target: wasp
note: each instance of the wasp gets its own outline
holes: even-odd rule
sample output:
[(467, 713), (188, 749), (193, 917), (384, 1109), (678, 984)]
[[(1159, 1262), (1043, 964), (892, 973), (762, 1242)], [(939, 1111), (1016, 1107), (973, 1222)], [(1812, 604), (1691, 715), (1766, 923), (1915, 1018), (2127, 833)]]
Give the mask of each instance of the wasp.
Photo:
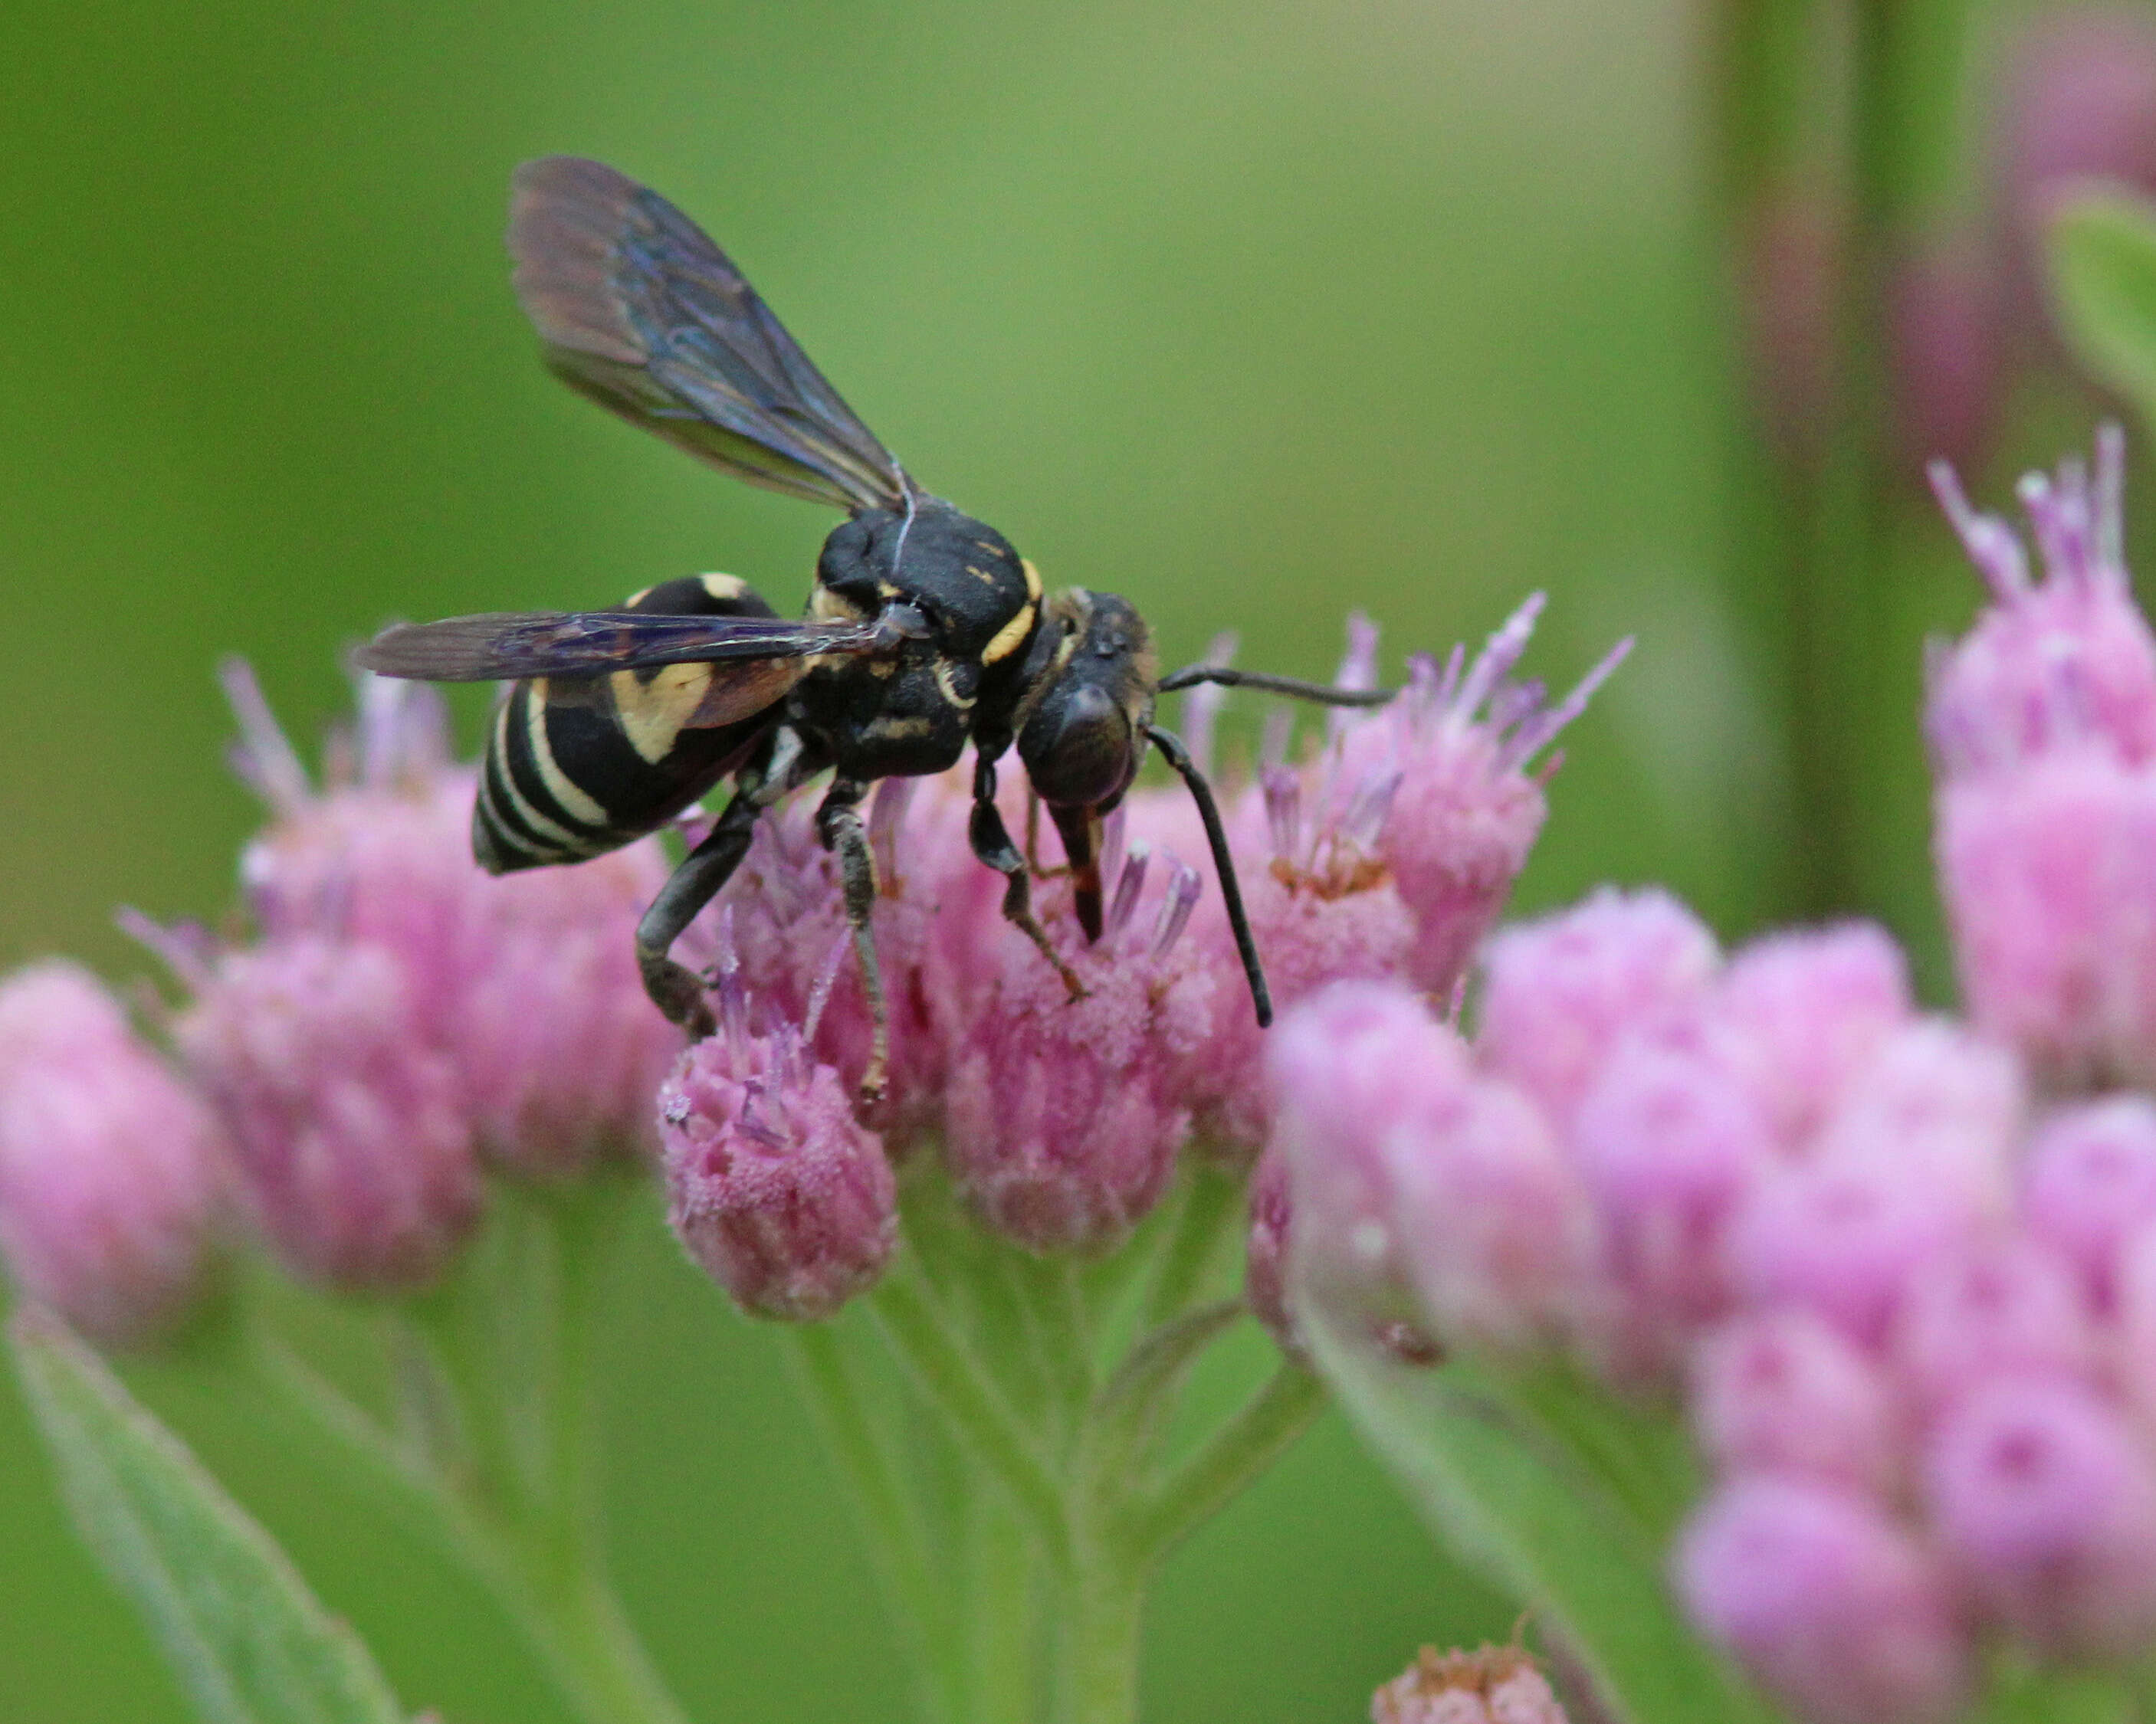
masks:
[(885, 1002), (871, 931), (876, 871), (860, 805), (877, 779), (945, 772), (974, 747), (969, 843), (978, 859), (1005, 878), (1002, 913), (1030, 937), (1075, 997), (1083, 987), (1034, 916), (1027, 859), (1013, 842), (997, 806), (998, 766), (1013, 747), (1065, 846), (1077, 918), (1089, 941), (1102, 931), (1101, 824), (1129, 790), (1149, 747), (1161, 754), (1196, 799), (1259, 1024), (1270, 1023), (1271, 1004), (1214, 794), (1188, 749), (1154, 720), (1157, 695), (1212, 681), (1338, 705), (1377, 705), (1391, 697), (1201, 664), (1162, 679), (1146, 623), (1126, 598), (1074, 587), (1051, 594), (1003, 533), (920, 488), (825, 380), (726, 255), (675, 206), (609, 167), (559, 156), (526, 163), (514, 174), (507, 239), (516, 296), (542, 337), (547, 365), (573, 388), (727, 474), (847, 512), (823, 544), (805, 617), (786, 620), (741, 579), (716, 574), (666, 581), (607, 611), (491, 613), (388, 628), (359, 652), (362, 666), (393, 678), (513, 683), (494, 716), (472, 826), (476, 859), (494, 874), (586, 859), (659, 829), (730, 779), (732, 798), (640, 919), (635, 949), (645, 988), (661, 1012), (698, 1037), (714, 1029), (702, 980), (670, 956), (676, 940), (739, 866), (761, 812), (818, 774), (832, 774), (816, 815), (819, 839), (834, 855), (875, 1034), (863, 1090), (880, 1090), (887, 1050)]

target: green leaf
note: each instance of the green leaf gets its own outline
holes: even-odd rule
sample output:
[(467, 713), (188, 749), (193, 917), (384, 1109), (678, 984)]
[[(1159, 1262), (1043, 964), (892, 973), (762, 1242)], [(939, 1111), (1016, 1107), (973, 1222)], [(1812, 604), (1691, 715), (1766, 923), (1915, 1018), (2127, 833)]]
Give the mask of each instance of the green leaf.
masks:
[(214, 1724), (403, 1724), (403, 1716), (380, 1670), (350, 1628), (328, 1614), (278, 1546), (218, 1485), (177, 1438), (139, 1403), (88, 1347), (50, 1315), (26, 1310), (10, 1326), (16, 1364), (78, 1529), (112, 1579), (139, 1608), (198, 1711)]
[(2119, 390), (2133, 402), (2147, 427), (2156, 430), (2156, 204), (2120, 187), (2092, 187), (2064, 203), (2051, 223), (2048, 249), (2054, 296), (2063, 331), (2082, 362), (2097, 378)]
[(1625, 1724), (1770, 1724), (1779, 1714), (1685, 1624), (1665, 1583), (1666, 1545), (1691, 1483), (1681, 1436), (1664, 1422), (1631, 1412), (1583, 1380), (1553, 1370), (1511, 1382), (1465, 1362), (1433, 1368), (1405, 1364), (1306, 1298), (1296, 1314), (1315, 1361), (1348, 1413), (1440, 1537), (1536, 1614), (1584, 1668), (1610, 1717)]

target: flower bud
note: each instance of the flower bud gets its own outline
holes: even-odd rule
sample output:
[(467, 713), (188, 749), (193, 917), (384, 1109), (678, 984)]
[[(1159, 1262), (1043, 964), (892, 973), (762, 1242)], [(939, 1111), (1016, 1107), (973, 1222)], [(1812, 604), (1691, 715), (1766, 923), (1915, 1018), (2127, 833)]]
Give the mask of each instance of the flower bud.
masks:
[(2086, 749), (2051, 755), (2020, 772), (1944, 786), (1938, 798), (1937, 857), (1961, 982), (1973, 1019), (1988, 1034), (2019, 1047), (2038, 1072), (2061, 1089), (2156, 1078), (2156, 922), (2147, 912), (2156, 901), (2156, 773), (2123, 765), (2103, 752)]
[(1941, 1575), (1917, 1544), (1874, 1505), (1854, 1494), (1824, 1483), (1758, 1475), (1726, 1484), (1696, 1511), (1680, 1537), (1676, 1559), (1676, 1586), (1692, 1618), (1810, 1724), (1941, 1724), (1953, 1716), (1969, 1683), (1969, 1650)]
[(1599, 1212), (1607, 1270), (1648, 1327), (1673, 1336), (1722, 1314), (1729, 1297), (1722, 1247), (1727, 1221), (1775, 1154), (1765, 1118), (1749, 1092), (1726, 1067), (1698, 1049), (1625, 1041), (1612, 1053), (1576, 1111), (1573, 1136), (1574, 1152)]
[(2116, 427), (2099, 434), (2093, 480), (2077, 461), (2063, 463), (2056, 475), (2027, 475), (2020, 485), (2043, 565), (2043, 577), (2032, 583), (2021, 543), (2005, 521), (1972, 509), (1949, 467), (1935, 463), (1931, 477), (1941, 502), (1989, 588), (1991, 601), (1966, 637), (1933, 653), (1926, 674), (1925, 726), (1940, 777), (1948, 782), (2028, 762), (2046, 753), (2087, 747), (2131, 766), (2156, 759), (2156, 639), (2136, 605), (2123, 559), (2123, 440)]
[(90, 973), (69, 962), (34, 965), (0, 983), (0, 1252), (18, 1287), (97, 1340), (118, 1344), (140, 1340), (172, 1322), (198, 1292), (210, 1264), (223, 1194), (223, 1147), (204, 1104), (133, 1035), (118, 1005)]
[(1431, 1647), (1423, 1647), (1416, 1662), (1400, 1676), (1380, 1687), (1373, 1695), (1370, 1711), (1372, 1724), (1566, 1724), (1566, 1716), (1549, 1685), (1529, 1656), (1518, 1648), (1484, 1646), (1473, 1653), (1453, 1652), (1440, 1655)]
[(2096, 1347), (2076, 1278), (2061, 1258), (2035, 1241), (2012, 1237), (1990, 1239), (1931, 1260), (1912, 1272), (1906, 1286), (1893, 1336), (1892, 1354), (1903, 1382), (1922, 1407), (1936, 1409), (1963, 1396), (1990, 1378), (2005, 1375), (2074, 1377), (2092, 1365)]
[(1802, 1476), (1871, 1495), (1884, 1494), (1899, 1471), (1898, 1429), (1892, 1400), (1881, 1374), (1838, 1331), (1807, 1311), (1785, 1308), (1745, 1313), (1717, 1329), (1700, 1348), (1693, 1365), (1691, 1417), (1702, 1448), (1718, 1468), (1727, 1473), (1773, 1473)]
[(1773, 935), (1753, 942), (1732, 955), (1712, 1005), (1713, 1052), (1752, 1090), (1784, 1149), (1806, 1147), (1887, 1038), (1908, 1021), (1912, 1009), (1906, 963), (1891, 936), (1872, 924), (1849, 923)]
[(1719, 953), (1711, 932), (1676, 899), (1655, 890), (1625, 895), (1604, 888), (1573, 909), (1502, 931), (1488, 943), (1477, 1052), (1490, 1069), (1526, 1088), (1563, 1129), (1616, 1042), (1627, 1034), (1650, 1035), (1692, 1012), (1707, 996), (1719, 967)]
[(2054, 1377), (1994, 1380), (1975, 1389), (1944, 1419), (1932, 1438), (1926, 1460), (1926, 1496), (1940, 1542), (1987, 1606), (2025, 1642), (2043, 1651), (2102, 1658), (2141, 1651), (2156, 1629), (2156, 1472), (2118, 1412), (2087, 1387)]
[(1433, 1331), (1439, 1342), (1467, 1347), (1520, 1349), (1563, 1336), (1576, 1316), (1594, 1255), (1594, 1218), (1587, 1194), (1538, 1107), (1519, 1089), (1498, 1080), (1475, 1077), (1449, 1095), (1434, 1092), (1378, 1142), (1383, 1165), (1394, 1192), (1396, 1233)]
[(1820, 1163), (1778, 1169), (1758, 1182), (1730, 1226), (1727, 1250), (1731, 1274), (1738, 1290), (1758, 1304), (1788, 1303), (1813, 1311), (1862, 1347), (1876, 1347), (1883, 1342), (1908, 1278), (1919, 1266), (1967, 1243), (1979, 1226), (1964, 1203), (1943, 1197), (1925, 1175), (1886, 1163)]
[[(1373, 1336), (1400, 1340), (1409, 1353), (1429, 1353), (1429, 1342), (1409, 1338), (1418, 1316), (1410, 1287), (1391, 1139), (1444, 1116), (1475, 1082), (1465, 1047), (1453, 1031), (1433, 1019), (1419, 997), (1398, 983), (1338, 983), (1286, 1013), (1271, 1033), (1268, 1054), (1275, 1103), (1273, 1141), (1267, 1152), (1289, 1169), (1293, 1220), (1292, 1273), (1300, 1284)], [(1502, 1234), (1510, 1223), (1493, 1216), (1490, 1224)], [(1480, 1225), (1476, 1218), (1460, 1218), (1463, 1229)]]
[(684, 1052), (660, 1093), (659, 1111), (671, 1225), (691, 1258), (753, 1316), (808, 1321), (826, 1317), (879, 1280), (897, 1239), (897, 1207), (894, 1178), (879, 1140), (854, 1118), (846, 1087), (834, 1067), (814, 1061), (790, 1027), (754, 1034), (745, 1026), (746, 1006), (736, 1001), (720, 1031)]
[(2062, 1254), (2079, 1274), (2095, 1309), (2109, 1313), (2117, 1305), (2115, 1267), (2123, 1241), (2156, 1215), (2156, 1104), (2140, 1095), (2119, 1095), (2059, 1110), (2038, 1129), (2027, 1152), (2023, 1176), (2022, 1211), (2030, 1232)]
[(305, 936), (223, 956), (175, 1028), (179, 1047), (230, 1127), (243, 1196), (273, 1248), (293, 1273), (345, 1291), (407, 1289), (432, 1280), (478, 1218), (482, 1193), (470, 1123), (454, 1067), (424, 1039), (404, 971), (382, 948)]
[(1937, 1202), (1960, 1206), (1975, 1218), (2004, 1216), (2011, 1203), (2010, 1157), (2018, 1144), (2025, 1102), (2018, 1065), (2010, 1053), (1939, 1018), (1907, 1024), (1887, 1037), (1820, 1131), (1815, 1152), (1821, 1164), (1881, 1167), (1907, 1183), (1927, 1183)]

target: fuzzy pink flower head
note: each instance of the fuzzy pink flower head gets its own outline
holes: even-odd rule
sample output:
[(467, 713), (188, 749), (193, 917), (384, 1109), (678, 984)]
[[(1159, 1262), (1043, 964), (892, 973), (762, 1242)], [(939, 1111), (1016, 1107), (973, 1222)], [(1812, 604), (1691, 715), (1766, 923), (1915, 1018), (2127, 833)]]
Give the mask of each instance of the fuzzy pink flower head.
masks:
[(230, 1128), (242, 1195), (276, 1254), (295, 1274), (342, 1290), (405, 1290), (434, 1279), (479, 1216), (482, 1193), (470, 1123), (453, 1065), (424, 1038), (405, 972), (382, 947), (305, 936), (223, 957), (174, 1026), (179, 1048)]
[(1723, 1313), (1729, 1299), (1722, 1245), (1729, 1219), (1776, 1156), (1766, 1116), (1752, 1093), (1725, 1065), (1698, 1047), (1636, 1039), (1623, 1042), (1611, 1054), (1574, 1115), (1573, 1149), (1597, 1208), (1605, 1271), (1633, 1307), (1634, 1322), (1676, 1338)]
[(854, 1118), (849, 1087), (833, 1067), (816, 1061), (790, 1025), (759, 1034), (750, 1029), (747, 998), (734, 980), (720, 1031), (684, 1052), (660, 1093), (659, 1109), (671, 1226), (692, 1259), (752, 1315), (798, 1322), (824, 1318), (879, 1280), (896, 1243), (898, 1220), (895, 1179), (880, 1141)]
[(0, 1255), (23, 1293), (54, 1308), (83, 1332), (112, 1344), (138, 1341), (171, 1324), (198, 1294), (211, 1265), (224, 1192), (224, 1148), (205, 1105), (131, 1031), (117, 1003), (88, 972), (68, 962), (37, 964), (0, 983)]
[(1852, 1492), (1817, 1481), (1760, 1474), (1724, 1485), (1692, 1516), (1679, 1540), (1675, 1564), (1677, 1588), (1692, 1619), (1810, 1724), (1941, 1724), (1954, 1716), (1969, 1683), (1969, 1651), (1943, 1578), (1925, 1552), (1878, 1506)]
[(447, 713), (438, 692), (425, 684), (363, 676), (358, 685), (361, 717), (356, 729), (332, 734), (325, 785), (316, 788), (245, 663), (234, 659), (219, 671), (242, 733), (230, 756), (236, 772), (270, 808), (273, 822), (242, 850), (239, 876), (249, 907), (264, 935), (274, 941), (311, 936), (364, 941), (383, 947), (406, 966), (415, 1009), (431, 1034), (454, 1019), (463, 927), (473, 890), (484, 878), (471, 854), (470, 828), (475, 777), (449, 759)]
[(1484, 1646), (1471, 1653), (1455, 1651), (1440, 1655), (1432, 1647), (1423, 1647), (1414, 1665), (1374, 1692), (1370, 1710), (1371, 1724), (1567, 1724), (1566, 1716), (1552, 1688), (1530, 1657), (1517, 1647)]
[(1727, 1246), (1730, 1273), (1738, 1293), (1758, 1305), (1789, 1304), (1817, 1314), (1861, 1347), (1876, 1348), (1883, 1343), (1910, 1276), (1920, 1267), (1964, 1245), (1980, 1233), (1983, 1224), (1954, 1194), (1941, 1192), (1929, 1175), (1912, 1168), (1845, 1161), (1780, 1167), (1759, 1181), (1731, 1224)]
[(463, 943), (455, 1013), (439, 1039), (458, 1067), (483, 1148), (497, 1164), (527, 1176), (558, 1177), (579, 1172), (600, 1157), (654, 1153), (649, 1098), (682, 1047), (682, 1034), (652, 1007), (634, 958), (634, 927), (665, 877), (664, 857), (654, 846), (642, 844), (567, 868), (547, 868), (476, 883), (459, 936)]
[(2020, 1048), (2034, 1068), (2058, 1089), (2156, 1079), (2156, 771), (2123, 765), (2109, 751), (2086, 748), (2052, 753), (2017, 772), (1945, 784), (1936, 798), (1935, 853), (1964, 994), (1974, 1021), (1989, 1034)]
[(1784, 1149), (1806, 1147), (1886, 1039), (1907, 1022), (1912, 1013), (1906, 962), (1892, 937), (1873, 924), (1850, 923), (1773, 935), (1752, 942), (1732, 956), (1710, 1008), (1715, 1051), (1753, 1090)]
[(1710, 931), (1680, 902), (1658, 890), (1623, 894), (1605, 887), (1570, 910), (1502, 931), (1490, 942), (1484, 957), (1485, 981), (1476, 1050), (1486, 1067), (1522, 1085), (1564, 1127), (1614, 1044), (1629, 1034), (1650, 1034), (1688, 1017), (1707, 995), (1720, 967), (1719, 950)]
[(2115, 1269), (2123, 1241), (2156, 1216), (2156, 1105), (2144, 1096), (2121, 1095), (2061, 1109), (2045, 1121), (2030, 1142), (2023, 1168), (2021, 1210), (2030, 1232), (2061, 1254), (2082, 1278), (2085, 1293), (2098, 1312), (2112, 1312), (2118, 1304)]
[[(1290, 1281), (1358, 1318), (1370, 1333), (1408, 1336), (1414, 1318), (1397, 1174), (1408, 1150), (1394, 1152), (1394, 1137), (1420, 1146), (1422, 1130), (1454, 1111), (1476, 1084), (1465, 1046), (1454, 1031), (1433, 1018), (1420, 998), (1401, 983), (1337, 983), (1286, 1014), (1270, 1034), (1269, 1065), (1275, 1100), (1273, 1139), (1267, 1153), (1288, 1168), (1292, 1219)], [(1476, 1183), (1479, 1157), (1467, 1151), (1447, 1173), (1464, 1188)], [(1471, 1311), (1480, 1269), (1461, 1264), (1460, 1306)], [(1501, 1248), (1512, 1216), (1509, 1208), (1486, 1217), (1493, 1248)], [(1435, 1168), (1413, 1176), (1424, 1189), (1418, 1204), (1435, 1195)], [(1471, 1231), (1486, 1225), (1486, 1218), (1461, 1217), (1457, 1225)], [(1503, 1169), (1487, 1168), (1491, 1188), (1503, 1183)], [(1433, 1238), (1417, 1249), (1424, 1255), (1440, 1247)]]
[(1972, 509), (1949, 467), (1937, 463), (1931, 470), (1934, 489), (1990, 593), (1991, 603), (1966, 637), (1934, 650), (1927, 668), (1926, 728), (1939, 777), (1946, 782), (2012, 767), (2061, 748), (2095, 747), (2133, 766), (2156, 758), (2156, 639), (2134, 601), (2123, 558), (2123, 437), (2116, 426), (2099, 433), (2094, 477), (2076, 460), (2062, 463), (2056, 476), (2027, 475), (2020, 488), (2044, 566), (2044, 578), (2032, 583), (2021, 543), (2005, 521)]
[(1435, 1095), (1383, 1137), (1380, 1151), (1394, 1194), (1394, 1225), (1431, 1331), (1440, 1342), (1474, 1349), (1517, 1350), (1562, 1339), (1574, 1324), (1594, 1260), (1594, 1223), (1588, 1193), (1537, 1105), (1517, 1088), (1500, 1080), (1476, 1077), (1448, 1096)]
[(1807, 1311), (1789, 1307), (1741, 1314), (1714, 1331), (1697, 1350), (1692, 1366), (1691, 1414), (1695, 1431), (1707, 1457), (1724, 1473), (1772, 1473), (1804, 1477), (1880, 1496), (1893, 1484), (1901, 1469), (1901, 1432), (1894, 1398), (1879, 1368), (1839, 1331)]
[(1815, 1154), (1823, 1165), (1878, 1167), (1906, 1182), (1927, 1183), (1942, 1203), (1960, 1204), (1973, 1217), (2003, 1217), (2012, 1205), (2012, 1159), (2020, 1143), (2025, 1111), (2025, 1092), (2018, 1064), (2010, 1052), (1944, 1019), (1929, 1018), (1909, 1023), (1887, 1036), (1818, 1136)]
[(995, 967), (952, 1058), (945, 1105), (945, 1158), (958, 1188), (989, 1228), (1036, 1252), (1100, 1249), (1121, 1239), (1163, 1194), (1192, 1124), (1186, 1075), (1214, 1040), (1218, 1013), (1249, 1012), (1248, 1002), (1183, 936), (1202, 886), (1196, 870), (1134, 846), (1116, 874), (1100, 942), (1089, 946), (1066, 936), (1060, 947), (1086, 992), (1077, 1000), (1026, 936), (1004, 926), (989, 957)]
[(234, 663), (223, 673), (244, 736), (234, 754), (241, 775), (265, 797), (276, 818), (243, 853), (242, 877), (256, 920), (272, 942), (312, 936), (368, 942), (391, 954), (403, 968), (422, 1032), (454, 1062), (486, 1151), (506, 1167), (543, 1177), (575, 1172), (601, 1153), (650, 1147), (649, 1095), (681, 1045), (679, 1034), (649, 1004), (633, 954), (635, 926), (668, 873), (663, 852), (649, 839), (574, 865), (489, 877), (473, 859), (474, 773), (450, 762), (445, 709), (425, 685), (362, 676), (356, 732), (333, 739), (327, 785), (314, 788), (245, 667)]
[(1472, 953), (1504, 905), (1548, 813), (1542, 773), (1530, 777), (1528, 768), (1577, 716), (1630, 649), (1629, 639), (1615, 647), (1562, 700), (1550, 701), (1541, 682), (1513, 678), (1545, 601), (1536, 593), (1514, 613), (1471, 661), (1456, 648), (1443, 670), (1425, 656), (1412, 660), (1408, 685), (1391, 705), (1358, 723), (1343, 723), (1340, 734), (1341, 781), (1349, 803), (1373, 800), (1390, 784), (1375, 849), (1415, 921), (1417, 937), (1408, 977), (1426, 990), (1443, 996), (1463, 977)]
[(2051, 1377), (1998, 1379), (1975, 1390), (1935, 1429), (1925, 1465), (1926, 1496), (1939, 1543), (1984, 1603), (2025, 1642), (2046, 1652), (2112, 1658), (2140, 1651), (2156, 1631), (2156, 1477), (2148, 1455), (2115, 1407), (2086, 1386)]
[(1992, 1238), (1926, 1262), (1910, 1276), (1897, 1317), (1891, 1350), (1902, 1381), (1921, 1406), (1943, 1408), (1991, 1378), (2009, 1375), (2076, 1377), (2093, 1366), (2096, 1341), (2080, 1285), (2068, 1263), (2046, 1247), (2023, 1237)]

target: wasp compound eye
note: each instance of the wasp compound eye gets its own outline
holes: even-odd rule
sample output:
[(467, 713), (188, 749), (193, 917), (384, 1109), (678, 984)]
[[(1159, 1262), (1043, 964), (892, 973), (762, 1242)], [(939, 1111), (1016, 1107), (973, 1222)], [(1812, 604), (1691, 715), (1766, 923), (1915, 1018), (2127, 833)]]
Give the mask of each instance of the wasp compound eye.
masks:
[(1129, 716), (1111, 695), (1095, 683), (1071, 683), (1050, 691), (1021, 731), (1018, 748), (1031, 781), (1043, 800), (1053, 806), (1091, 806), (1111, 802), (1126, 788), (1135, 771), (1137, 752)]

